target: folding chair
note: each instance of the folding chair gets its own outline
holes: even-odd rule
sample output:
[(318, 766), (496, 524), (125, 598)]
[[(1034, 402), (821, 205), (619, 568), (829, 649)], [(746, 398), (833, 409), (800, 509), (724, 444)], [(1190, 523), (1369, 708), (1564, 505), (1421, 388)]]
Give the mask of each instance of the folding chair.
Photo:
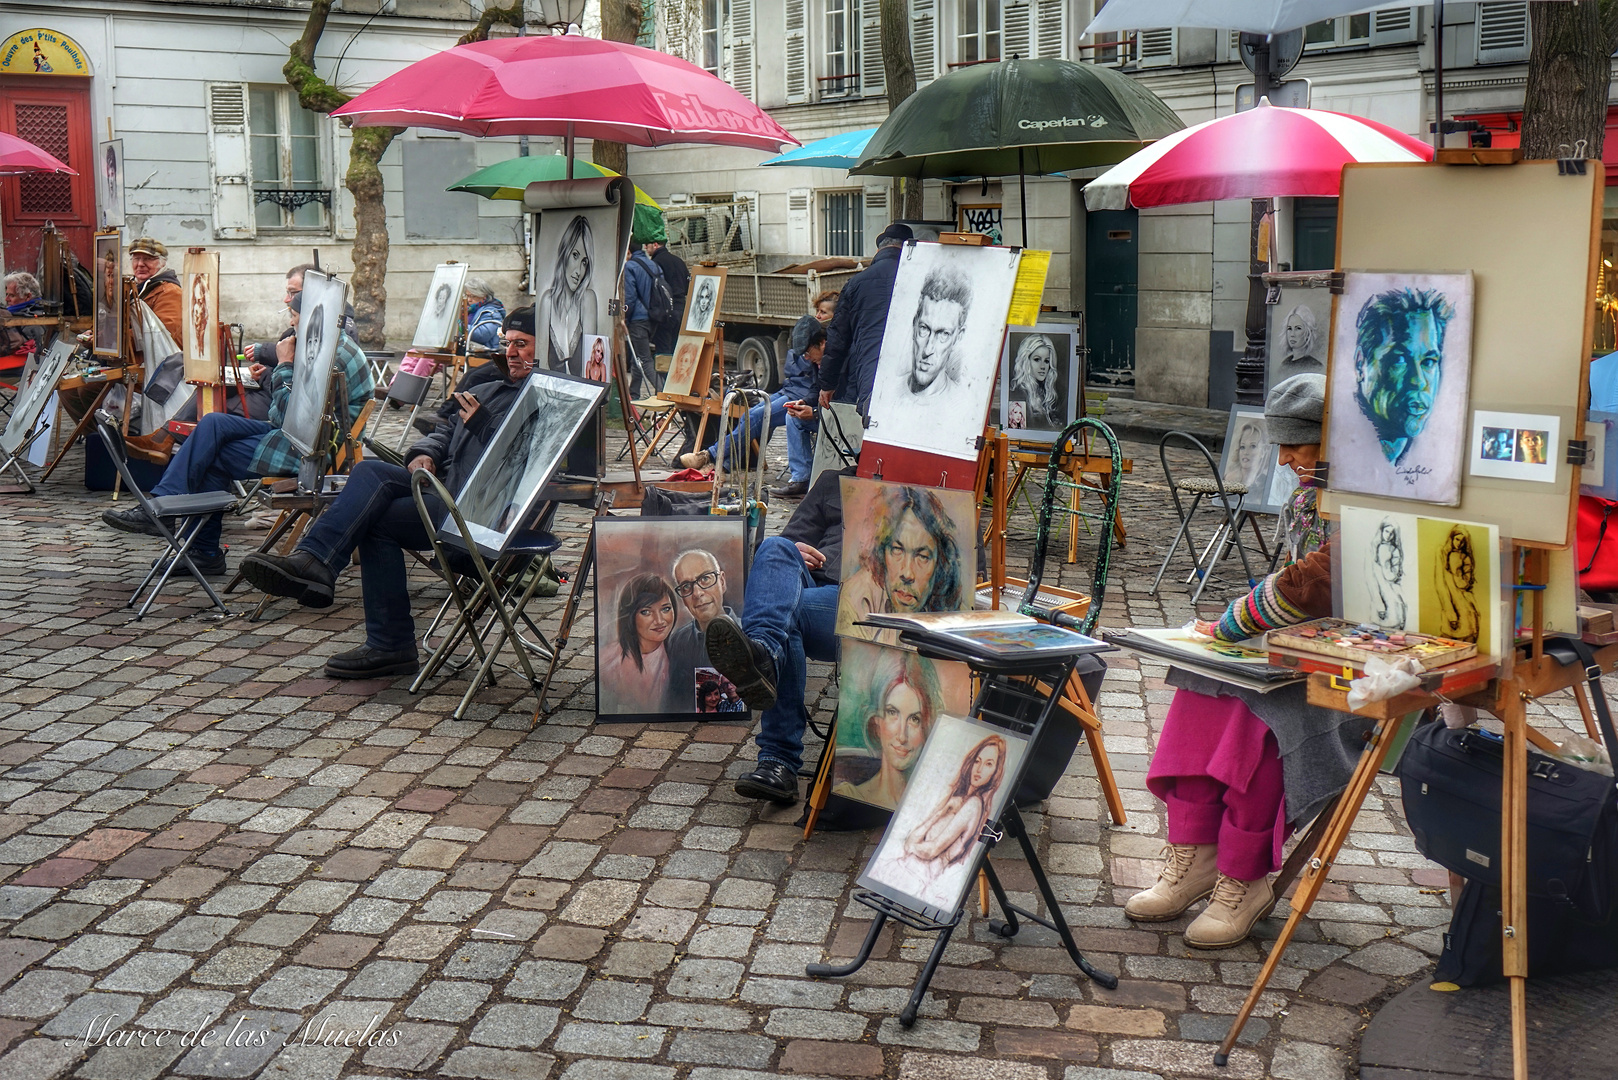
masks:
[[(432, 378), (399, 370), (388, 387), (383, 401), (395, 403), (401, 407), (409, 407), (410, 412), (403, 426), (395, 453), (402, 453), (413, 431), (412, 424), (432, 388)], [(374, 449), (378, 449), (374, 439), (378, 431), (372, 431), (371, 435), (364, 438), (364, 443)], [(377, 411), (377, 427), (380, 428), (383, 409)]]
[[(97, 430), (126, 488), (157, 529), (167, 545), (167, 554), (156, 561), (125, 606), (132, 608), (150, 582), (157, 579), (136, 617), (137, 621), (143, 617), (177, 566), (181, 565), (193, 575), (222, 614), (230, 614), (217, 593), (197, 569), (190, 556), (190, 548), (201, 525), (212, 514), (226, 510), (235, 504), (237, 496), (228, 491), (150, 497), (142, 491), (130, 471), (124, 439), (117, 419), (103, 410), (97, 410), (94, 417)], [(175, 519), (172, 530), (164, 519)]]
[[(439, 644), (431, 653), (409, 688), (414, 694), (449, 662), (464, 639), (480, 662), (453, 716), (462, 720), (482, 682), (493, 681), (492, 669), (501, 651), (510, 641), (531, 689), (539, 694), (541, 683), (529, 660), (530, 651), (548, 663), (556, 652), (525, 610), (537, 590), (542, 575), (532, 572), (524, 586), (524, 573), (539, 557), (551, 554), (561, 546), (561, 540), (548, 531), (533, 527), (515, 536), (491, 566), (483, 557), (453, 497), (438, 478), (424, 468), (412, 473), (412, 493), (436, 560), (434, 568), (449, 590), (448, 601), (458, 613)], [(444, 505), (460, 536), (464, 550), (445, 546), (425, 500), (428, 486)], [(557, 505), (549, 502), (539, 513), (537, 523), (548, 523)], [(519, 620), (537, 640), (526, 640), (516, 627)], [(484, 643), (499, 623), (500, 628), (491, 645)], [(476, 583), (470, 594), (462, 592), (462, 583)], [(423, 638), (424, 647), (433, 630), (431, 625)], [(473, 657), (468, 657), (455, 665), (463, 668)], [(478, 622), (488, 616), (480, 629)]]
[[(1233, 544), (1239, 556), (1250, 588), (1256, 581), (1246, 548), (1241, 537), (1241, 528), (1251, 521), (1257, 535), (1256, 519), (1243, 505), (1247, 490), (1246, 484), (1226, 484), (1211, 453), (1203, 443), (1191, 434), (1181, 431), (1168, 431), (1159, 441), (1160, 460), (1180, 522), (1180, 526), (1160, 567), (1150, 593), (1155, 595), (1171, 561), (1183, 540), (1193, 559), (1193, 569), (1185, 581), (1200, 580), (1192, 598), (1193, 604), (1199, 599), (1216, 564), (1223, 559)], [(1176, 476), (1168, 458), (1170, 442), (1178, 443), (1201, 454), (1207, 466), (1208, 476)], [(1212, 537), (1199, 555), (1190, 531), (1192, 520), (1205, 500), (1221, 519)], [(1190, 496), (1189, 507), (1182, 501), (1182, 493)], [(1257, 536), (1262, 549), (1262, 536)]]

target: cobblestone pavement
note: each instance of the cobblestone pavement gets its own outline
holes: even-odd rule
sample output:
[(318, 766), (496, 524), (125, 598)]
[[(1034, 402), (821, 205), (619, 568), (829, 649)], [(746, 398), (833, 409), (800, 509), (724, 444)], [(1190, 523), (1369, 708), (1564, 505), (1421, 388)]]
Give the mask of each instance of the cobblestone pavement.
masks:
[[(37, 496), (0, 498), (0, 626), (7, 658), (0, 689), (0, 1078), (449, 1076), (581, 1080), (741, 1080), (766, 1074), (966, 1080), (1138, 1080), (1155, 1075), (1328, 1080), (1353, 1073), (1353, 1045), (1371, 1004), (1425, 970), (1448, 912), (1440, 875), (1414, 851), (1390, 780), (1381, 780), (1325, 893), (1223, 1072), (1210, 1057), (1264, 955), (1264, 941), (1209, 955), (1184, 948), (1177, 923), (1137, 929), (1121, 917), (1121, 900), (1151, 880), (1164, 824), (1143, 775), (1169, 696), (1161, 667), (1115, 656), (1100, 701), (1111, 759), (1130, 814), (1127, 828), (1108, 824), (1089, 756), (1082, 748), (1052, 798), (1028, 819), (1083, 949), (1123, 982), (1111, 993), (1085, 982), (1042, 929), (1001, 943), (975, 915), (947, 951), (917, 1025), (905, 1031), (895, 1018), (933, 939), (901, 929), (880, 941), (878, 957), (847, 982), (806, 980), (804, 964), (853, 953), (869, 924), (848, 893), (876, 834), (800, 834), (797, 813), (740, 799), (729, 784), (754, 758), (745, 726), (594, 724), (589, 621), (575, 634), (555, 707), (530, 731), (533, 700), (505, 677), (461, 723), (450, 716), (464, 686), (453, 679), (412, 697), (403, 681), (340, 684), (320, 676), (324, 658), (361, 641), (358, 575), (348, 574), (326, 613), (279, 605), (263, 623), (210, 617), (193, 584), (170, 586), (148, 620), (135, 625), (121, 607), (156, 545), (103, 527), (107, 495), (83, 492), (72, 460)], [(1130, 543), (1115, 564), (1106, 625), (1180, 623), (1191, 613), (1181, 585), (1146, 595), (1172, 519), (1153, 447), (1129, 446), (1138, 467), (1124, 488)], [(1009, 850), (996, 855), (1009, 888), (1031, 905), (1031, 876)], [(587, 519), (565, 509), (563, 569), (576, 563)], [(811, 670), (820, 719), (835, 705), (829, 667)], [(417, 613), (436, 607), (443, 592), (416, 573)], [(1576, 715), (1569, 698), (1536, 715), (1550, 726)], [(225, 534), (241, 553), (259, 537), (236, 521)], [(1081, 587), (1089, 571), (1066, 567), (1062, 582)], [(561, 602), (541, 601), (551, 630)], [(1258, 937), (1277, 933), (1285, 904)]]

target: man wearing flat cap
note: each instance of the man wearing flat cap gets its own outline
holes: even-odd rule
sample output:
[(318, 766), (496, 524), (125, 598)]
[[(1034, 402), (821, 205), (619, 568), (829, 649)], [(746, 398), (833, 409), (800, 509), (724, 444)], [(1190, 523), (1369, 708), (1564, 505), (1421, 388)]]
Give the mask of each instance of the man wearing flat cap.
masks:
[[(244, 559), (241, 572), (252, 585), (272, 595), (296, 599), (303, 607), (324, 608), (333, 603), (336, 575), (359, 553), (365, 622), (365, 644), (328, 658), (325, 676), (338, 679), (386, 678), (417, 672), (418, 658), (404, 550), (426, 550), (431, 542), (412, 494), (412, 472), (424, 468), (439, 478), (452, 497), (460, 498), (462, 488), (519, 396), (535, 361), (534, 308), (526, 307), (507, 314), (502, 328), (507, 352), (503, 377), (454, 394), (457, 410), (452, 419), (405, 451), (405, 468), (372, 459), (355, 466), (336, 502), (317, 519), (292, 553), (286, 556), (255, 552)], [(434, 493), (424, 497), (434, 520), (442, 519), (446, 510)]]
[(136, 282), (135, 298), (147, 304), (177, 344), (182, 342), (183, 292), (176, 273), (167, 267), (167, 249), (163, 244), (150, 237), (143, 236), (133, 241), (128, 250), (132, 274)]
[[(267, 378), (272, 401), (266, 421), (224, 413), (210, 413), (202, 417), (190, 438), (174, 454), (152, 494), (158, 496), (230, 490), (230, 481), (296, 475), (302, 454), (281, 428), (291, 394), (296, 338), (284, 338), (277, 346), (277, 365)], [(340, 332), (335, 361), (345, 376), (348, 395), (346, 416), (348, 427), (355, 422), (366, 401), (374, 397), (374, 374), (361, 348), (346, 334)], [(222, 514), (214, 514), (198, 531), (191, 551), (196, 568), (206, 576), (224, 575), (226, 568), (225, 552), (221, 546)], [(126, 509), (108, 509), (101, 517), (106, 525), (128, 532), (162, 535), (139, 506)], [(301, 292), (289, 304), (295, 328), (301, 317)]]

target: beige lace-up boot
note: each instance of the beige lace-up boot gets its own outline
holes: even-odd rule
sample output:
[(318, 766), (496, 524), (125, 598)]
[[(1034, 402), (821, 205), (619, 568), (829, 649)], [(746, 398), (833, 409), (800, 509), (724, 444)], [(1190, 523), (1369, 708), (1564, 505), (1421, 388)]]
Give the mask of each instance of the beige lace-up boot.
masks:
[(1147, 922), (1164, 921), (1176, 918), (1194, 903), (1210, 895), (1219, 876), (1216, 864), (1217, 845), (1182, 845), (1166, 844), (1162, 852), (1163, 864), (1156, 882), (1152, 887), (1131, 897), (1125, 906), (1125, 915), (1132, 920)]
[(1220, 949), (1232, 947), (1246, 940), (1254, 924), (1274, 909), (1276, 899), (1267, 877), (1247, 883), (1221, 874), (1214, 886), (1208, 907), (1185, 929), (1184, 938), (1187, 945), (1201, 949)]

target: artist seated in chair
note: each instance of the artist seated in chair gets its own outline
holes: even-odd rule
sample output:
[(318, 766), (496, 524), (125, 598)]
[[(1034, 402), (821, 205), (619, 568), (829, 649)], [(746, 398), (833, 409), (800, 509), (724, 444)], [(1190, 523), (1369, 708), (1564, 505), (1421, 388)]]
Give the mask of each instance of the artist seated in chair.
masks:
[[(272, 401), (267, 420), (254, 420), (223, 413), (205, 414), (188, 440), (176, 451), (151, 495), (160, 496), (230, 490), (231, 481), (273, 476), (289, 476), (297, 474), (302, 454), (281, 428), (292, 386), (295, 337), (288, 337), (277, 344), (278, 364), (270, 376)], [(348, 386), (347, 422), (351, 427), (374, 392), (374, 377), (364, 353), (348, 335), (340, 333), (336, 358)], [(223, 514), (217, 513), (201, 526), (191, 549), (192, 560), (207, 577), (226, 573), (225, 553), (220, 543)], [(155, 526), (139, 506), (123, 510), (109, 509), (101, 515), (105, 524), (124, 531), (160, 536)], [(302, 294), (292, 301), (293, 320), (296, 327)]]
[[(243, 560), (242, 573), (252, 585), (272, 595), (297, 599), (304, 607), (325, 608), (333, 602), (335, 577), (359, 551), (366, 631), (364, 645), (328, 658), (324, 673), (334, 679), (366, 679), (412, 674), (419, 668), (403, 550), (425, 550), (431, 545), (411, 490), (411, 472), (427, 468), (456, 497), (514, 402), (533, 366), (535, 345), (531, 307), (512, 312), (505, 320), (506, 378), (477, 387), (476, 395), (457, 393), (459, 411), (452, 421), (414, 444), (405, 454), (406, 468), (370, 459), (356, 465), (335, 503), (319, 516), (290, 556), (254, 553)], [(433, 494), (426, 497), (435, 520), (446, 512)]]
[[(503, 353), (492, 360), (466, 368), (456, 389), (433, 413), (416, 417), (412, 425), (424, 435), (431, 434), (439, 428), (452, 422), (458, 411), (455, 394), (469, 392), (476, 394), (478, 385), (495, 382), (507, 378)], [(534, 308), (529, 306), (514, 310), (503, 318), (502, 329), (509, 341), (514, 333), (518, 337), (535, 338)]]
[[(1140, 922), (1170, 921), (1206, 897), (1210, 903), (1184, 931), (1185, 943), (1195, 948), (1216, 949), (1238, 945), (1277, 902), (1267, 876), (1279, 867), (1281, 847), (1292, 826), (1307, 822), (1346, 785), (1359, 756), (1369, 721), (1307, 704), (1302, 682), (1262, 695), (1171, 666), (1167, 681), (1176, 688), (1149, 769), (1146, 786), (1167, 805), (1167, 840), (1158, 882), (1126, 902), (1125, 916)], [(1332, 614), (1331, 545), (1315, 506), (1316, 488), (1304, 485), (1293, 492), (1282, 513), (1290, 564), (1229, 605), (1217, 622), (1197, 624), (1199, 631), (1230, 643)], [(1326, 379), (1319, 374), (1299, 374), (1271, 389), (1265, 407), (1269, 439), (1280, 444), (1279, 459), (1307, 482), (1317, 465)]]

